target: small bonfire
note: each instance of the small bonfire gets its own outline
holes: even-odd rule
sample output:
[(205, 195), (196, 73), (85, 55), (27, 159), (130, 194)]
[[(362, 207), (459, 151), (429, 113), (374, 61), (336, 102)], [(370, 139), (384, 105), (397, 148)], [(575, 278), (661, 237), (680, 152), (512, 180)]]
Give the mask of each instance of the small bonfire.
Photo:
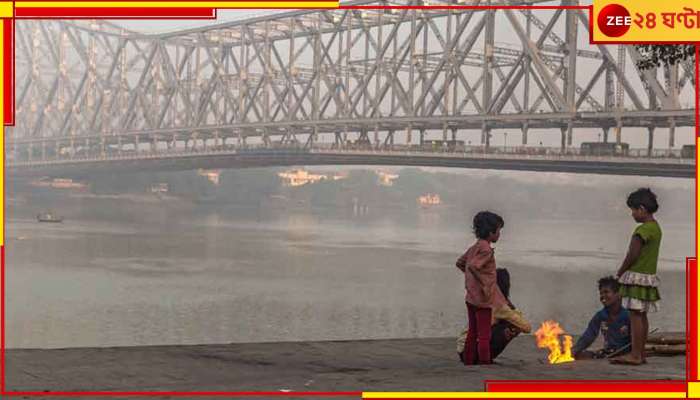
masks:
[[(572, 343), (572, 337), (568, 335), (564, 335), (564, 331), (556, 321), (545, 321), (535, 333), (538, 348), (547, 348), (549, 351), (548, 359), (550, 364), (556, 364), (560, 363), (571, 362), (575, 360), (571, 353)], [(563, 335), (563, 344), (559, 337)]]

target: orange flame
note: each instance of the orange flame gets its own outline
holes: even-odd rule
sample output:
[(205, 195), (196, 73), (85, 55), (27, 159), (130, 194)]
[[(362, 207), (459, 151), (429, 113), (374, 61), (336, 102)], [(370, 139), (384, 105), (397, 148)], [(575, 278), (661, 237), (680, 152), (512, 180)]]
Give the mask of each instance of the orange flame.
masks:
[(564, 335), (563, 342), (563, 351), (560, 343), (559, 336), (563, 334), (564, 330), (560, 327), (558, 323), (554, 321), (545, 321), (535, 333), (538, 348), (545, 348), (549, 349), (548, 359), (550, 364), (569, 362), (574, 361), (574, 359), (571, 353), (572, 343), (572, 337), (568, 335)]

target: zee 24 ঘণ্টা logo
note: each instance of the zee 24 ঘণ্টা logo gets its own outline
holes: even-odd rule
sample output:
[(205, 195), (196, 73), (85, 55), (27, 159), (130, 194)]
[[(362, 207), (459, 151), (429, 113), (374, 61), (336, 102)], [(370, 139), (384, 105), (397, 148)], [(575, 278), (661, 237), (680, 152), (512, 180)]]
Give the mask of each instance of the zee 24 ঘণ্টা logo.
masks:
[(617, 41), (622, 40), (626, 42), (694, 42), (700, 38), (700, 10), (697, 9), (700, 4), (700, 0), (622, 0), (615, 3), (605, 4), (605, 0), (599, 0), (604, 4), (595, 16), (596, 30), (593, 35), (595, 40), (609, 41), (612, 39)]

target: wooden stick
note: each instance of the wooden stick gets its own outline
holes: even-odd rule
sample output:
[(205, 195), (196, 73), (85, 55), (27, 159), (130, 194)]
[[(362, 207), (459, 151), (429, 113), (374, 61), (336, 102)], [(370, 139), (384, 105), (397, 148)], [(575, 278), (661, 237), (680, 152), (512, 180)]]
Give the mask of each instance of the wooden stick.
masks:
[[(612, 353), (605, 357), (607, 358), (611, 358), (625, 350), (631, 346), (631, 341), (630, 343), (624, 346)], [(648, 333), (651, 334), (652, 334), (659, 330), (656, 328), (650, 332)]]

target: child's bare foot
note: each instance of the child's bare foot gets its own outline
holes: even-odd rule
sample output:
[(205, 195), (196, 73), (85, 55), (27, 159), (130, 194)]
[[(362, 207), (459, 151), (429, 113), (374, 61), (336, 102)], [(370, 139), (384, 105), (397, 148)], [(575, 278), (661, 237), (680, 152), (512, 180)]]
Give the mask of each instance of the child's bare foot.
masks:
[(625, 355), (625, 356), (618, 357), (610, 359), (610, 363), (614, 364), (635, 365), (640, 365), (646, 362), (645, 361), (645, 360), (641, 358), (636, 358), (629, 355)]

